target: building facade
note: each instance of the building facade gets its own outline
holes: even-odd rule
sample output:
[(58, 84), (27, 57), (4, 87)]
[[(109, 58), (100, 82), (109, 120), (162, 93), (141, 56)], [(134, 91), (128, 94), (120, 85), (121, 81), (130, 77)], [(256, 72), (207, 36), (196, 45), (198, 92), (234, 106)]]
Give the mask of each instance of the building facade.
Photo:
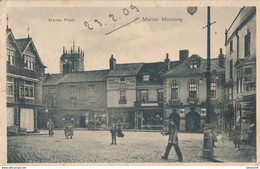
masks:
[(40, 127), (45, 128), (48, 119), (52, 119), (56, 127), (61, 128), (70, 123), (72, 123), (74, 127), (80, 128), (106, 127), (108, 122), (107, 119), (107, 112), (106, 79), (109, 70), (85, 71), (80, 71), (85, 67), (81, 64), (82, 60), (84, 64), (84, 52), (81, 50), (76, 51), (73, 43), (73, 47), (70, 53), (68, 53), (64, 50), (60, 59), (62, 62), (66, 56), (67, 63), (61, 64), (61, 74), (47, 74), (46, 79), (43, 84), (43, 102), (47, 107), (46, 111), (41, 113), (41, 118), (39, 118), (42, 122)]
[(122, 127), (124, 128), (135, 129), (135, 108), (134, 103), (136, 100), (136, 77), (143, 64), (144, 63), (122, 64), (116, 64), (116, 60), (112, 55), (109, 61), (110, 63), (110, 68), (109, 72), (107, 76), (107, 109), (109, 117), (109, 124), (115, 122), (121, 122)]
[[(164, 102), (164, 112), (165, 120), (164, 124), (167, 124), (167, 120), (170, 114), (174, 112), (176, 123), (181, 131), (194, 132), (201, 132), (206, 118), (206, 80), (205, 75), (207, 64), (206, 60), (197, 55), (193, 55), (189, 57), (188, 50), (183, 50), (185, 51), (180, 51), (180, 59), (179, 63), (170, 70), (164, 74), (165, 79), (164, 86), (165, 97)], [(221, 57), (215, 59), (211, 59), (211, 80), (210, 91), (212, 112), (211, 113), (211, 121), (213, 126), (217, 129), (221, 130), (221, 115), (223, 110), (222, 107), (222, 103), (224, 95), (223, 91), (224, 75), (225, 71), (224, 66), (224, 59), (221, 54)]]
[(31, 37), (20, 39), (15, 39), (11, 29), (7, 28), (6, 31), (6, 40), (7, 64), (6, 62), (7, 70), (7, 109), (7, 126), (12, 126), (17, 125), (22, 128), (26, 128), (28, 132), (33, 132), (37, 131), (37, 117), (38, 113), (42, 108), (42, 87), (44, 72), (46, 67), (43, 64), (33, 41)]
[(239, 126), (241, 130), (242, 140), (249, 140), (252, 134), (255, 140), (256, 128), (256, 7), (242, 7), (237, 16), (234, 20), (231, 25), (226, 31), (226, 39), (225, 43), (226, 49), (226, 73), (225, 84), (226, 104), (224, 105), (226, 118), (225, 121), (225, 130), (226, 134), (231, 136), (231, 132), (234, 126)]

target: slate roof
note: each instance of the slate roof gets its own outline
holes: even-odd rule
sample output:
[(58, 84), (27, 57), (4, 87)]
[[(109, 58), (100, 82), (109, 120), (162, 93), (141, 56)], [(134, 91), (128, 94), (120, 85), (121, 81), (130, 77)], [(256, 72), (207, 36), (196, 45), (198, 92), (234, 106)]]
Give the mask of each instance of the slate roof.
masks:
[(106, 81), (106, 77), (109, 71), (110, 70), (96, 70), (94, 71), (87, 71), (75, 72), (64, 75), (64, 76), (60, 81), (60, 83), (65, 83), (82, 82), (93, 82), (102, 81)]
[[(170, 76), (190, 76), (200, 73), (206, 72), (207, 60), (203, 58), (198, 55), (195, 54), (185, 60), (179, 64), (175, 65), (172, 69), (165, 74), (165, 77)], [(218, 62), (218, 58), (211, 59), (211, 70), (216, 70), (218, 72), (224, 72), (225, 70), (224, 68), (220, 67), (219, 66)], [(190, 59), (196, 59), (194, 58), (200, 59), (200, 67), (197, 69), (189, 69), (188, 67), (188, 63)]]
[(122, 76), (133, 76), (137, 75), (137, 74), (141, 68), (143, 64), (144, 63), (131, 63), (127, 64), (116, 64), (116, 69), (114, 70), (110, 70), (107, 76), (109, 77)]
[(29, 43), (31, 40), (31, 38), (25, 38), (23, 39), (16, 39), (16, 42), (19, 48), (23, 53), (26, 47)]
[(63, 77), (63, 74), (51, 74), (49, 75), (44, 75), (46, 76), (50, 76), (48, 77), (47, 77), (45, 81), (43, 82), (43, 86), (48, 85), (58, 85)]

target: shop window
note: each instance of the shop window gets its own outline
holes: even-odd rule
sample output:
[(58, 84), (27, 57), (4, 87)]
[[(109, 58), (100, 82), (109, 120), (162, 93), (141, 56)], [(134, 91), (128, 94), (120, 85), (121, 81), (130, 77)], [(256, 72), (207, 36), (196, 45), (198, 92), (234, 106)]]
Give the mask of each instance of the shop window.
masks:
[(189, 83), (189, 98), (197, 98), (197, 83), (196, 82), (193, 82)]
[(7, 77), (7, 95), (10, 96), (14, 96), (14, 79), (9, 77)]
[(247, 35), (245, 37), (245, 57), (251, 56), (250, 55), (250, 34), (251, 34), (248, 29)]
[(11, 65), (15, 65), (15, 51), (8, 49), (7, 50), (7, 62)]
[(210, 97), (212, 98), (216, 98), (216, 82), (212, 82), (210, 85)]
[(178, 82), (177, 84), (175, 80), (173, 84), (171, 84), (171, 99), (176, 100), (180, 99), (179, 98), (179, 85)]

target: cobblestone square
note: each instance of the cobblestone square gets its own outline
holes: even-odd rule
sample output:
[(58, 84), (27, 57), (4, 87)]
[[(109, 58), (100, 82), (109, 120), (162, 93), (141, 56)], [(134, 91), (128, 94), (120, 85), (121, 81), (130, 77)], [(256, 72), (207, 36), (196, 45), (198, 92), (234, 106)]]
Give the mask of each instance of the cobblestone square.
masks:
[[(7, 140), (8, 148), (8, 163), (121, 163), (173, 163), (181, 163), (177, 160), (177, 156), (173, 148), (171, 151), (167, 162), (161, 159), (166, 147), (168, 136), (163, 136), (158, 132), (136, 132), (124, 131), (125, 137), (123, 138), (117, 138), (117, 145), (110, 145), (111, 141), (111, 136), (109, 131), (84, 131), (78, 130), (74, 131), (74, 135), (73, 139), (65, 139), (63, 130), (54, 130), (55, 133), (53, 137), (49, 137), (46, 131), (41, 131), (39, 135), (34, 134), (23, 136), (8, 136)], [(255, 153), (255, 148), (248, 146), (241, 146), (241, 151), (235, 151), (232, 142), (227, 140), (217, 142), (214, 151), (216, 159), (225, 162), (254, 162), (256, 158)], [(179, 145), (184, 158), (183, 163), (199, 162), (200, 163), (210, 162), (202, 158), (203, 134), (179, 133)]]

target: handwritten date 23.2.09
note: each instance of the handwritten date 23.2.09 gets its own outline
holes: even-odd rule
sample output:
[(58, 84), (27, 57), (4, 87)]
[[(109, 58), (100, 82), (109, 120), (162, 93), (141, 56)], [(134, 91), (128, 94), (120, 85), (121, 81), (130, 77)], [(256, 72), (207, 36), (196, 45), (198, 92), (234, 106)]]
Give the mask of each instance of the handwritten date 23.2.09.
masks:
[[(108, 24), (104, 23), (103, 23), (99, 20), (97, 19), (93, 19), (94, 22), (91, 26), (88, 21), (84, 21), (84, 26), (89, 30), (93, 30), (97, 27), (101, 27)], [(130, 5), (130, 9), (124, 8), (123, 7), (122, 12), (125, 17), (130, 16), (128, 15), (132, 13), (130, 12), (137, 12), (135, 13), (139, 12), (139, 9), (134, 5)], [(108, 16), (111, 20), (111, 21), (115, 23), (115, 22), (119, 21), (117, 20), (122, 18), (120, 17), (116, 17), (114, 14), (110, 13), (109, 12)], [(133, 22), (132, 20), (130, 23), (126, 24), (124, 24), (127, 25)], [(135, 21), (139, 18), (137, 18), (133, 21)], [(124, 26), (123, 24), (120, 28)], [(117, 27), (116, 31), (118, 29)], [(107, 32), (106, 35), (108, 34)], [(111, 32), (113, 32), (112, 30)]]

